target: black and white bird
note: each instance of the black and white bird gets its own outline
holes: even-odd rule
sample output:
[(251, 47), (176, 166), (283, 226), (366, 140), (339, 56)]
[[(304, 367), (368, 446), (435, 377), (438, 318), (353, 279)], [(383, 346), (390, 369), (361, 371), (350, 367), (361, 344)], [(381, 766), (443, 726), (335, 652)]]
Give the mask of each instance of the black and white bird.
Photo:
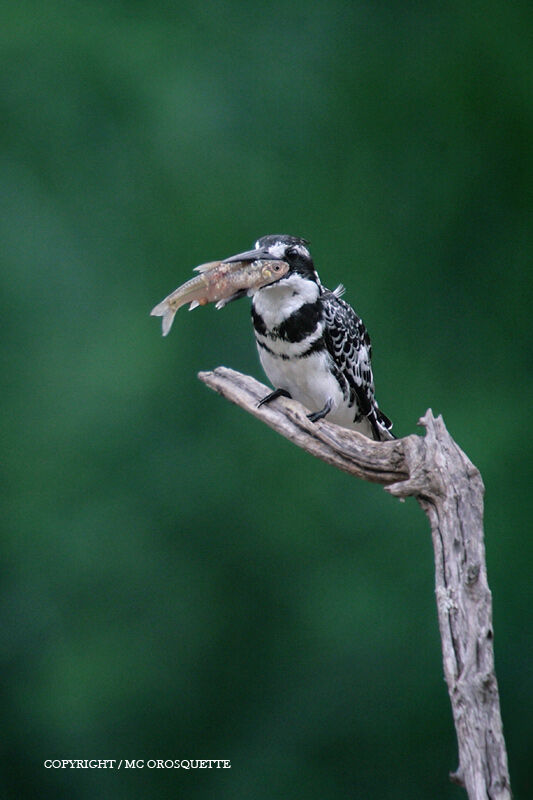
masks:
[(218, 304), (219, 308), (231, 300), (249, 293), (252, 299), (252, 318), (261, 365), (275, 389), (260, 402), (267, 403), (280, 396), (288, 396), (302, 403), (310, 412), (308, 418), (314, 421), (324, 418), (345, 427), (354, 429), (375, 440), (382, 441), (395, 438), (391, 432), (392, 424), (379, 408), (375, 399), (371, 360), (371, 345), (368, 333), (362, 321), (348, 303), (340, 298), (344, 291), (342, 285), (331, 291), (322, 285), (307, 246), (307, 240), (287, 235), (268, 235), (259, 239), (252, 250), (233, 256), (224, 261), (283, 260), (289, 264), (289, 272), (276, 282), (258, 289), (244, 290)]

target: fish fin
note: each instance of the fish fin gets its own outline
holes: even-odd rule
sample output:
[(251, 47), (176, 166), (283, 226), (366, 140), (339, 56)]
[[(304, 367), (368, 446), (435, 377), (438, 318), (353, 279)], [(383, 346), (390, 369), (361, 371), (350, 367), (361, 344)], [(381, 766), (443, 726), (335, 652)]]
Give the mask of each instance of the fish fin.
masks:
[(215, 305), (216, 310), (220, 310), (225, 307), (228, 303), (241, 298), (247, 295), (248, 291), (247, 289), (241, 289), (229, 297), (219, 300)]
[(343, 296), (346, 290), (343, 284), (339, 284), (333, 291), (333, 294), (338, 298), (342, 297)]
[(191, 311), (200, 306), (200, 303), (196, 300), (195, 300), (191, 302), (189, 306), (189, 311)]
[(169, 303), (164, 300), (152, 309), (151, 314), (153, 316), (157, 316), (162, 317), (162, 335), (166, 336), (170, 331), (177, 309), (172, 309)]
[(219, 261), (215, 261), (211, 262), (204, 263), (192, 269), (194, 270), (192, 271), (202, 273), (207, 272), (219, 266), (222, 263)]

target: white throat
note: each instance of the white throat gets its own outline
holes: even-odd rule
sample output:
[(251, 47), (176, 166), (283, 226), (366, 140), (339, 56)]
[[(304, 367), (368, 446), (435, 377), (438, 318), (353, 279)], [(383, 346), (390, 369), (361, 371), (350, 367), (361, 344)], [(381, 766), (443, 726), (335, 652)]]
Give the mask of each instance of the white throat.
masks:
[(320, 288), (314, 281), (306, 279), (299, 274), (295, 273), (278, 282), (254, 291), (252, 295), (255, 309), (262, 317), (268, 329), (277, 326), (304, 304), (316, 302), (320, 294)]

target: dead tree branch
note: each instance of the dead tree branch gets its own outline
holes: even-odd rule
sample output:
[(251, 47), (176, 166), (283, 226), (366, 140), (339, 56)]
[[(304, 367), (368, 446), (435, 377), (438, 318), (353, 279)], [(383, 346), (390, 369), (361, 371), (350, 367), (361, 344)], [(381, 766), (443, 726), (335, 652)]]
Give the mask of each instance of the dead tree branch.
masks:
[(426, 429), (425, 437), (413, 435), (392, 442), (376, 443), (361, 435), (322, 420), (313, 424), (307, 419), (305, 409), (294, 401), (280, 398), (272, 404), (257, 408), (259, 400), (270, 390), (253, 378), (220, 366), (213, 371), (199, 373), (199, 378), (210, 387), (258, 418), (299, 446), (330, 464), (365, 480), (384, 484), (387, 491), (398, 498), (414, 496), (430, 520), (435, 557), (436, 597), (444, 668), (458, 741), (459, 768), (450, 778), (466, 788), (469, 800), (510, 800), (511, 792), (500, 712), (498, 688), (494, 667), (491, 593), (487, 581), (483, 531), (483, 483), (479, 472), (449, 435), (442, 419), (428, 410), (420, 422)]

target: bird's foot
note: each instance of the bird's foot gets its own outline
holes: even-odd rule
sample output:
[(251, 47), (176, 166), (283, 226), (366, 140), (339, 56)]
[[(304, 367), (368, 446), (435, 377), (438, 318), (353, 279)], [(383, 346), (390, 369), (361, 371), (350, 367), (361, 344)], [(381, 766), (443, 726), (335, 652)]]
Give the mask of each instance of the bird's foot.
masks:
[(265, 404), (269, 403), (273, 400), (277, 398), (282, 396), (284, 397), (291, 398), (290, 393), (286, 390), (278, 388), (273, 391), (266, 396), (258, 403), (258, 408)]
[(312, 422), (316, 422), (316, 421), (325, 417), (331, 410), (333, 403), (330, 397), (326, 403), (323, 409), (313, 413), (307, 415), (308, 419)]

